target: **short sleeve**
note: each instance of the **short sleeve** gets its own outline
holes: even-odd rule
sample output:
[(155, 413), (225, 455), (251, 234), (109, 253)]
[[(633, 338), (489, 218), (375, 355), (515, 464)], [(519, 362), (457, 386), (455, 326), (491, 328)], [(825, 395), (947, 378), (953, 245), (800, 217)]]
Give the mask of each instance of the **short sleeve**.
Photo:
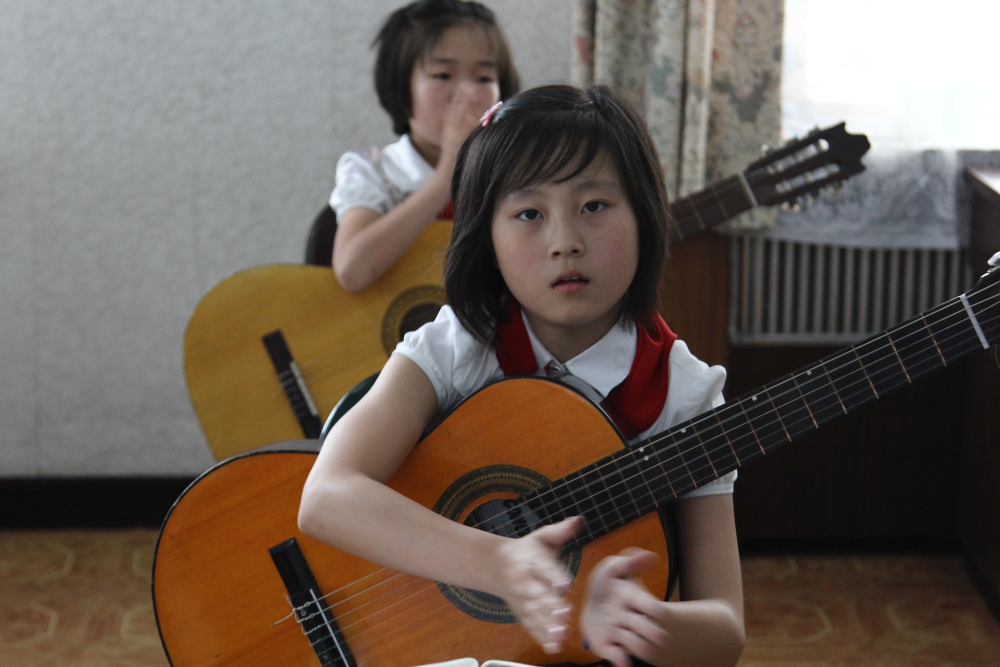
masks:
[(336, 184), (330, 198), (330, 205), (340, 219), (346, 211), (354, 208), (363, 207), (376, 211), (380, 216), (387, 213), (392, 207), (391, 197), (382, 179), (375, 168), (367, 158), (357, 152), (346, 152), (339, 160), (336, 169)]
[(467, 396), (492, 381), (503, 376), (491, 347), (476, 340), (461, 324), (451, 308), (445, 304), (440, 310), (435, 320), (404, 336), (403, 341), (398, 344), (394, 353), (406, 356), (419, 366), (428, 377), (435, 389), (441, 412), (450, 410)]

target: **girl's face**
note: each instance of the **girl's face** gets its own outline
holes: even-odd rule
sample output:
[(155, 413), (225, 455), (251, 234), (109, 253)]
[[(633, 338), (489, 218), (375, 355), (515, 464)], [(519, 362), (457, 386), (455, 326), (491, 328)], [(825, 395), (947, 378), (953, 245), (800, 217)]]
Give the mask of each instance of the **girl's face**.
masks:
[(415, 145), (428, 144), (440, 149), (444, 114), (460, 84), (473, 89), (476, 97), (475, 107), (484, 112), (498, 101), (500, 93), (497, 75), (497, 65), (486, 33), (478, 26), (458, 25), (444, 31), (434, 46), (414, 67), (411, 77), (412, 114), (410, 120), (410, 133)]
[(582, 347), (574, 352), (580, 353), (607, 333), (620, 317), (622, 301), (637, 269), (639, 257), (638, 228), (634, 214), (612, 162), (600, 154), (585, 170), (568, 181), (535, 185), (511, 192), (499, 202), (492, 224), (492, 240), (499, 268), (508, 287), (521, 304), (532, 328), (549, 350), (560, 357), (554, 346), (560, 341), (578, 341)]

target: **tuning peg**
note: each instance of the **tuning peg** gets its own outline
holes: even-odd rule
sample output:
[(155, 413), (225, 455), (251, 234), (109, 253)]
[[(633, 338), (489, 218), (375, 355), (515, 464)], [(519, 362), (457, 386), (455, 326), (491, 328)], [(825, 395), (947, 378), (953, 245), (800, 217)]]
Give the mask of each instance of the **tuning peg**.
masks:
[(797, 197), (796, 199), (788, 202), (784, 202), (781, 206), (782, 209), (788, 212), (797, 212), (801, 211), (801, 206)]
[(773, 147), (767, 144), (763, 144), (761, 147), (761, 151), (762, 155), (766, 156), (770, 154), (770, 153), (774, 151)]
[(1000, 266), (1000, 252), (995, 253), (988, 261), (988, 265), (995, 268)]
[(837, 181), (831, 185), (834, 191), (839, 191), (841, 190), (843, 186), (843, 182), (841, 181)]

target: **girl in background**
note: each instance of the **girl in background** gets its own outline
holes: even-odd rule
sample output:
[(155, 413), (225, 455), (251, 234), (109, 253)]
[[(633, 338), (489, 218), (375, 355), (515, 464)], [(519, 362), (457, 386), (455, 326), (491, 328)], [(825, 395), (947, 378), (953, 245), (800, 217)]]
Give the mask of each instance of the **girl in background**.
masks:
[(404, 254), (432, 220), (451, 216), (450, 182), (458, 149), (487, 108), (517, 92), (519, 83), (506, 40), (491, 10), (478, 3), (455, 0), (421, 0), (402, 7), (389, 16), (376, 37), (375, 85), (381, 104), (392, 118), (394, 132), (402, 137), (397, 142), (364, 154), (349, 151), (339, 159), (330, 205), (337, 214), (338, 225), (333, 254), (333, 269), (343, 288), (358, 293), (376, 280)]
[[(548, 86), (516, 95), (472, 132), (458, 155), (454, 176), (455, 223), (446, 263), (447, 302), (434, 321), (405, 336), (366, 396), (333, 427), (303, 490), (298, 524), (304, 532), (359, 557), (414, 575), (502, 597), (529, 633), (551, 654), (561, 650), (572, 615), (564, 596), (572, 581), (558, 558), (559, 549), (582, 528), (580, 516), (547, 526), (514, 540), (451, 522), (385, 486), (436, 416), (487, 384), (505, 376), (538, 374), (569, 384), (602, 405), (631, 445), (720, 404), (725, 370), (699, 362), (671, 332), (658, 313), (658, 290), (668, 231), (666, 194), (657, 154), (640, 114), (609, 89)], [(718, 666), (736, 664), (744, 643), (742, 587), (731, 496), (735, 472), (682, 497), (674, 506), (678, 527), (681, 602), (657, 600), (634, 576), (656, 561), (651, 553), (632, 548), (604, 560), (592, 571), (580, 623), (590, 649), (620, 667), (628, 665), (631, 656), (657, 665)]]

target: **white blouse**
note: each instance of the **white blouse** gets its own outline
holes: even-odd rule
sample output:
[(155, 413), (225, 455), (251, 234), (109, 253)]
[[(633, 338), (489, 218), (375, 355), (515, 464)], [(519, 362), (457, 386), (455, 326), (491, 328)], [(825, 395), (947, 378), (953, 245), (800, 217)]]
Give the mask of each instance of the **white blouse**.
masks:
[(373, 149), (365, 153), (349, 152), (342, 155), (336, 167), (336, 184), (330, 198), (330, 205), (340, 219), (346, 211), (361, 206), (376, 211), (380, 216), (386, 214), (427, 181), (435, 170), (414, 147), (408, 135), (403, 135), (398, 141), (381, 149)]
[[(489, 383), (502, 378), (503, 374), (493, 348), (478, 341), (463, 327), (452, 309), (445, 304), (435, 320), (406, 335), (394, 352), (407, 356), (421, 368), (434, 386), (441, 411), (449, 411), (463, 399)], [(523, 319), (540, 369), (536, 375), (552, 377), (582, 392), (597, 403), (627, 377), (635, 355), (637, 336), (635, 329), (620, 325), (614, 326), (599, 342), (561, 365), (538, 339), (525, 318)], [(676, 340), (671, 350), (669, 360), (669, 387), (663, 410), (652, 426), (628, 442), (634, 444), (723, 403), (722, 391), (727, 372), (720, 366), (709, 366), (692, 355), (684, 341)], [(689, 493), (685, 497), (731, 493), (737, 475), (735, 471)]]

